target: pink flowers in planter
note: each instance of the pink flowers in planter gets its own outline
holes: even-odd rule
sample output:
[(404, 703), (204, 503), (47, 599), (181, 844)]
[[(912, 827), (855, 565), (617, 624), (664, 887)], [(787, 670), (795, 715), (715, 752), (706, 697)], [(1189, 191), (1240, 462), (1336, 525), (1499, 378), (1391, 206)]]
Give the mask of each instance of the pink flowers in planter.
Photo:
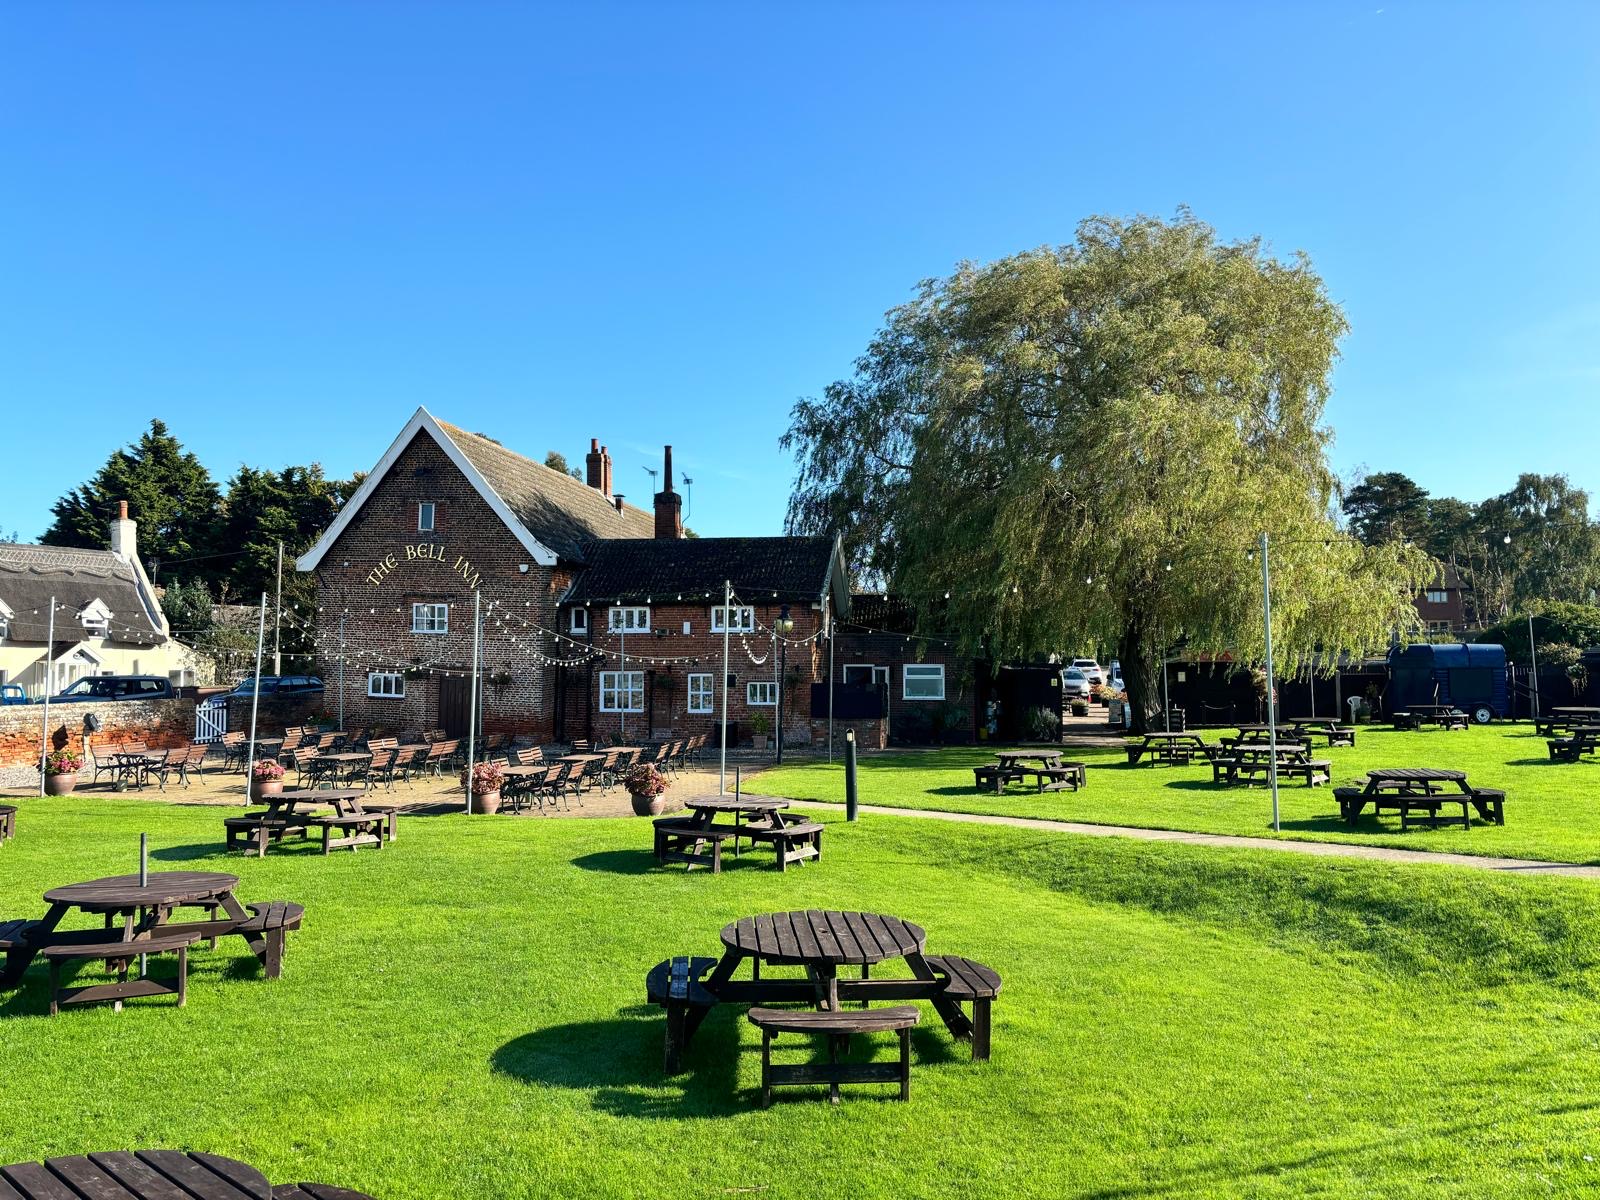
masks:
[(45, 772), (46, 776), (73, 775), (82, 769), (84, 762), (83, 757), (70, 749), (59, 749), (50, 753), (45, 760)]
[(275, 760), (269, 759), (256, 760), (253, 766), (252, 775), (255, 780), (264, 782), (280, 780), (285, 774), (285, 768)]

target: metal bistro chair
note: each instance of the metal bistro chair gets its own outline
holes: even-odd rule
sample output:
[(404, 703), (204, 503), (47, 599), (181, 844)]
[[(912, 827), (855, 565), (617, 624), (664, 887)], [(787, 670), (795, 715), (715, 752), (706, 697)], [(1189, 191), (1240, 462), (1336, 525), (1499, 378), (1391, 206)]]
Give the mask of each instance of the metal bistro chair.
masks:
[(371, 751), (370, 757), (362, 770), (361, 778), (365, 787), (370, 790), (379, 782), (383, 783), (387, 791), (393, 789), (397, 752), (391, 748), (379, 748)]
[(248, 744), (245, 734), (241, 731), (223, 733), (220, 740), (223, 753), (223, 761), (222, 770), (227, 771), (236, 769), (243, 771), (248, 751)]
[(543, 813), (547, 802), (553, 810), (559, 810), (563, 805), (563, 801), (568, 789), (574, 782), (574, 764), (570, 762), (561, 762), (553, 765), (552, 769), (542, 778), (536, 793), (539, 812)]
[(538, 803), (538, 794), (552, 769), (547, 767), (542, 772), (523, 776), (507, 777), (502, 790), (502, 796), (513, 812), (524, 811), (532, 803)]
[(427, 748), (414, 746), (407, 748), (396, 748), (393, 766), (393, 771), (403, 781), (408, 781), (421, 771), (427, 756)]
[(292, 751), (292, 765), (297, 773), (297, 788), (317, 787), (326, 775), (326, 767), (317, 760), (318, 750), (314, 745), (301, 745)]

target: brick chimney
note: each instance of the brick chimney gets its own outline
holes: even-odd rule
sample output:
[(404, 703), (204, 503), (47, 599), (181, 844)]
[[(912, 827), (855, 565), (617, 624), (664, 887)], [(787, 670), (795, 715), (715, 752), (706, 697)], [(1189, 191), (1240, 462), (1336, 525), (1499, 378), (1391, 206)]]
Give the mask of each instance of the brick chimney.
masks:
[(604, 495), (609, 497), (611, 489), (611, 461), (608, 452), (598, 442), (598, 438), (591, 438), (591, 447), (585, 459), (587, 485), (599, 491)]
[(123, 500), (118, 502), (118, 516), (110, 524), (110, 547), (113, 553), (129, 563), (137, 560), (136, 523), (128, 517), (128, 503)]
[(668, 444), (664, 449), (664, 490), (654, 495), (654, 538), (659, 539), (681, 539), (683, 535), (682, 510), (682, 499), (673, 489), (672, 447)]

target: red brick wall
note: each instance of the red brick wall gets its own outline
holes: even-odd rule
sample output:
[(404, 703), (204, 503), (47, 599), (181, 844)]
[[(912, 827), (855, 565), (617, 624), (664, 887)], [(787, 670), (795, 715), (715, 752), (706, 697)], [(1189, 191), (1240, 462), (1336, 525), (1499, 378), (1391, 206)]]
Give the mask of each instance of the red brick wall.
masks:
[[(507, 673), (513, 681), (507, 687), (483, 687), (485, 729), (515, 727), (534, 736), (549, 738), (551, 669), (535, 662), (528, 653), (559, 654), (548, 638), (523, 623), (549, 627), (553, 621), (555, 598), (567, 583), (563, 570), (538, 564), (426, 432), (420, 432), (317, 567), (320, 602), (318, 629), (326, 709), (331, 717), (339, 712), (340, 612), (344, 612), (344, 724), (411, 730), (440, 726), (440, 676), (470, 669), (473, 631), (473, 589), (463, 571), (477, 573), (485, 611), (482, 659), (484, 676)], [(367, 697), (367, 677), (372, 669), (427, 669), (427, 678), (406, 679), (404, 699)], [(415, 601), (450, 605), (449, 632), (444, 635), (411, 633), (411, 606)], [(435, 529), (430, 533), (417, 531), (417, 503), (426, 500), (435, 503)]]
[[(185, 745), (193, 738), (195, 705), (193, 698), (158, 701), (122, 701), (50, 705), (48, 717), (49, 744), (51, 749), (67, 746), (81, 753), (83, 749), (82, 731), (85, 714), (94, 713), (101, 721), (101, 732), (91, 735), (94, 746), (107, 749), (116, 744), (137, 740), (157, 749)], [(36, 784), (43, 705), (0, 707), (0, 785), (12, 786)]]
[[(973, 659), (935, 642), (907, 641), (904, 636), (891, 634), (851, 634), (841, 631), (834, 649), (834, 681), (843, 684), (846, 664), (870, 664), (889, 667), (889, 737), (899, 742), (902, 733), (930, 718), (934, 709), (941, 709), (945, 726), (969, 738), (975, 735), (974, 711), (975, 673)], [(904, 697), (904, 665), (941, 663), (945, 668), (945, 697), (943, 701), (909, 700)]]
[[(645, 736), (653, 729), (682, 734), (706, 733), (718, 738), (722, 716), (723, 634), (711, 632), (711, 599), (700, 598), (696, 603), (651, 604), (651, 630), (664, 632), (664, 636), (627, 635), (628, 669), (646, 672), (647, 710), (653, 680), (654, 712), (626, 715), (628, 737)], [(728, 720), (738, 726), (737, 744), (750, 742), (752, 716), (763, 712), (776, 729), (776, 708), (747, 704), (747, 684), (776, 678), (770, 629), (782, 610), (779, 604), (754, 605), (757, 623), (765, 630), (729, 636), (728, 672), (737, 678), (729, 697)], [(793, 644), (815, 634), (821, 626), (821, 612), (806, 605), (790, 604), (790, 615), (796, 626), (788, 638), (784, 725), (786, 744), (810, 742), (809, 707), (810, 683), (826, 678), (826, 643)], [(600, 711), (599, 672), (620, 670), (623, 639), (607, 632), (609, 605), (591, 605), (587, 643), (607, 653), (593, 667), (592, 691), (585, 697), (580, 673), (573, 672), (565, 736), (598, 736), (614, 742), (623, 734), (622, 714)], [(714, 713), (698, 714), (688, 712), (688, 677), (691, 673), (712, 674)], [(570, 628), (569, 607), (562, 611), (562, 630)]]

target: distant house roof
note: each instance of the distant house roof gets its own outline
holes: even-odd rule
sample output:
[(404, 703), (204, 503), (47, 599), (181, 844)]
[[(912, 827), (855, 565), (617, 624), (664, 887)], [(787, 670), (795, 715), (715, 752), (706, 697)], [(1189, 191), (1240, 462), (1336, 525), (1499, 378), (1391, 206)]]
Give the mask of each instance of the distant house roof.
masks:
[(600, 492), (565, 474), (511, 451), (485, 437), (437, 420), (424, 408), (419, 408), (331, 525), (296, 565), (303, 571), (313, 571), (419, 433), (425, 433), (434, 440), (539, 564), (551, 565), (558, 561), (586, 563), (590, 545), (604, 539), (650, 537), (654, 528), (653, 514), (628, 504), (618, 507)]
[(780, 537), (655, 539), (645, 538), (604, 541), (594, 544), (586, 566), (563, 602), (673, 602), (679, 596), (720, 604), (726, 580), (732, 583), (737, 603), (758, 604), (775, 602), (817, 603), (831, 591), (835, 613), (848, 612), (849, 593), (837, 541), (824, 537)]
[(111, 641), (154, 644), (166, 641), (166, 634), (153, 596), (147, 591), (132, 564), (111, 551), (6, 543), (0, 543), (0, 600), (12, 612), (8, 641), (43, 643), (47, 640), (51, 600), (58, 606), (54, 625), (58, 638), (70, 635), (78, 614), (99, 599), (112, 613), (108, 637)]

